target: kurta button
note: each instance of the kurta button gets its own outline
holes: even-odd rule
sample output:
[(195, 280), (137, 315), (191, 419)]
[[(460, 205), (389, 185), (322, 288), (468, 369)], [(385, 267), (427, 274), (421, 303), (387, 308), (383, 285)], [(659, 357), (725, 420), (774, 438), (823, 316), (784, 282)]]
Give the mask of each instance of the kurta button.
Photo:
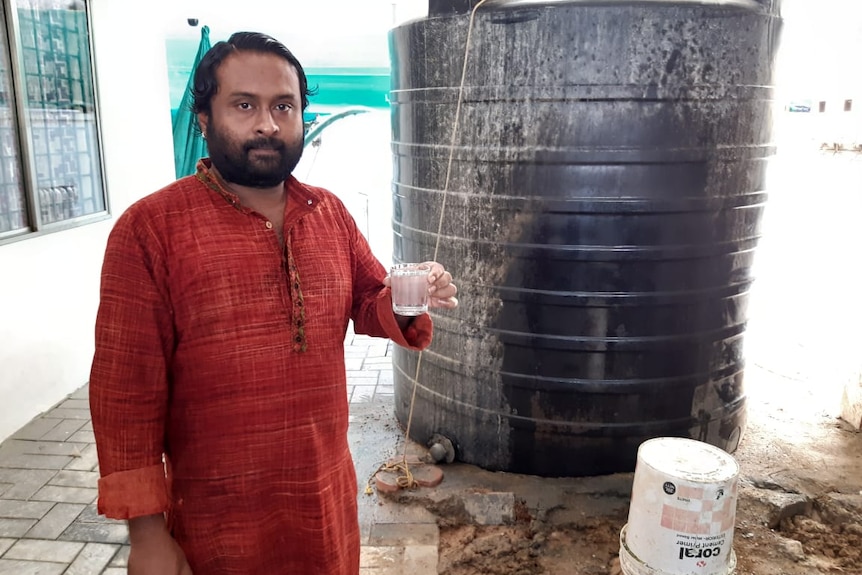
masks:
[(313, 203), (311, 199), (308, 199), (307, 202), (308, 205), (312, 205), (312, 203)]
[(269, 221), (267, 221), (265, 225), (266, 225), (267, 229), (271, 229), (273, 228), (273, 224)]

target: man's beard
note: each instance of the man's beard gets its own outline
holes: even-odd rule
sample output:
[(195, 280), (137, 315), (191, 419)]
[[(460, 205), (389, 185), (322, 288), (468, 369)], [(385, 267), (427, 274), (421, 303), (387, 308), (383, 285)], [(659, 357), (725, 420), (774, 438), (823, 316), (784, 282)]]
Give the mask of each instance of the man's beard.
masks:
[[(240, 143), (230, 140), (210, 121), (207, 133), (207, 144), (209, 155), (213, 165), (224, 180), (233, 184), (255, 188), (270, 188), (283, 183), (289, 176), (301, 158), (304, 144), (302, 134), (294, 143), (286, 145), (279, 139), (262, 137)], [(270, 156), (251, 158), (250, 154), (253, 149), (262, 149), (273, 150), (278, 153)]]

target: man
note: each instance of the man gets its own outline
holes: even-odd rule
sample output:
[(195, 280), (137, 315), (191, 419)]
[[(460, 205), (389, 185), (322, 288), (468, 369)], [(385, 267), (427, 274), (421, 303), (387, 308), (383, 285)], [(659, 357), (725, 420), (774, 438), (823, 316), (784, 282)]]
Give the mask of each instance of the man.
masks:
[[(130, 540), (129, 573), (136, 575), (294, 575), (357, 575), (359, 560), (356, 478), (347, 442), (348, 412), (343, 342), (349, 318), (359, 333), (388, 337), (403, 346), (419, 350), (430, 343), (432, 326), (427, 314), (412, 319), (393, 315), (387, 276), (340, 200), (325, 190), (301, 184), (290, 175), (303, 154), (303, 113), (309, 93), (303, 68), (290, 51), (269, 36), (240, 32), (212, 47), (195, 74), (194, 105), (211, 157), (199, 163), (197, 175), (184, 178), (134, 204), (117, 221), (106, 248), (89, 399), (100, 462), (99, 513), (129, 521)], [(456, 289), (444, 267), (433, 262), (429, 290), (431, 307), (454, 308)]]

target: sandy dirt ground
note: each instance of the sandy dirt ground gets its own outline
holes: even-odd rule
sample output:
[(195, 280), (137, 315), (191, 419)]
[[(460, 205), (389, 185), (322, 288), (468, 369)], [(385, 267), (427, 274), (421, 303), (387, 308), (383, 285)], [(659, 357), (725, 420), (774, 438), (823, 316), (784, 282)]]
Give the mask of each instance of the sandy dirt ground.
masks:
[[(736, 456), (741, 468), (734, 547), (738, 560), (737, 575), (773, 575), (862, 574), (862, 434), (826, 411), (817, 408), (817, 391), (788, 393), (786, 382), (773, 374), (754, 367), (751, 386), (759, 390), (751, 395), (749, 429)], [(440, 573), (446, 575), (561, 575), (575, 573), (585, 575), (618, 573), (619, 533), (627, 518), (627, 506), (608, 506), (608, 513), (562, 522), (540, 517), (523, 508), (512, 525), (488, 526), (441, 522)]]

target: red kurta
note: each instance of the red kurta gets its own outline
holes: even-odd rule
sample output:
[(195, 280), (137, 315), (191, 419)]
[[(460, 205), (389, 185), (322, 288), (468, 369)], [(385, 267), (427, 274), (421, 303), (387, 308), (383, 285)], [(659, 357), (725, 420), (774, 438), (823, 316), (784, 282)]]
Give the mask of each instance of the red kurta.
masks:
[[(221, 188), (202, 162), (197, 176), (187, 177), (134, 204), (116, 221), (105, 255), (90, 388), (90, 402), (100, 464), (99, 512), (120, 519), (164, 512), (196, 575), (357, 575), (359, 562), (356, 477), (347, 441), (348, 413), (343, 343), (349, 318), (353, 318), (356, 332), (392, 338), (398, 345), (418, 349), (431, 343), (430, 317), (421, 316), (402, 334), (391, 311), (391, 296), (381, 282), (386, 274), (342, 203), (327, 191), (288, 179), (283, 250), (271, 225), (263, 216), (240, 206), (237, 198)], [(170, 480), (165, 477), (162, 454), (169, 460)]]

